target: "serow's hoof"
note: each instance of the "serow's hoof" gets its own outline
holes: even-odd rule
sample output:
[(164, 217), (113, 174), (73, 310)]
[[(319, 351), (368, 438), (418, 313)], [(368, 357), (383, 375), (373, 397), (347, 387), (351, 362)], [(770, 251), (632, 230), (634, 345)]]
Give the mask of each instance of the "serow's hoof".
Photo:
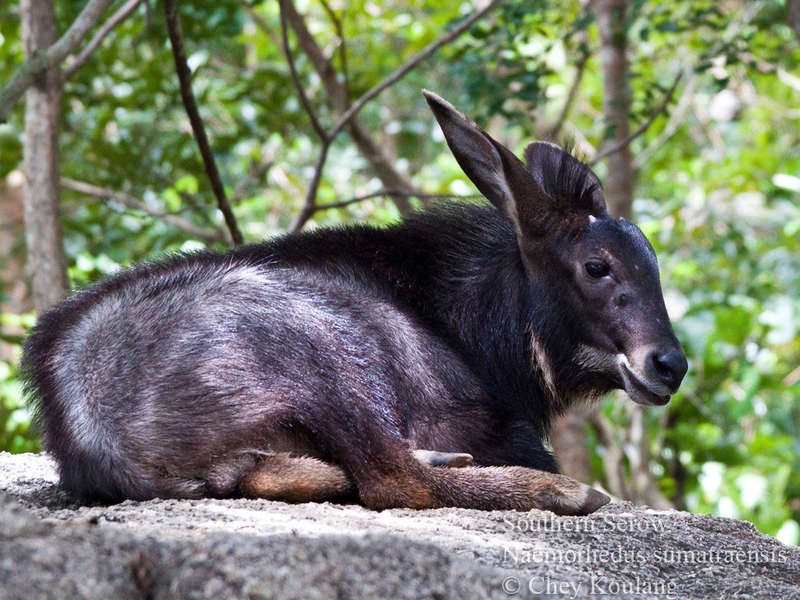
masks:
[(424, 464), (434, 467), (452, 467), (456, 468), (468, 466), (473, 461), (473, 455), (466, 453), (448, 453), (425, 450), (415, 450), (414, 455), (417, 459)]

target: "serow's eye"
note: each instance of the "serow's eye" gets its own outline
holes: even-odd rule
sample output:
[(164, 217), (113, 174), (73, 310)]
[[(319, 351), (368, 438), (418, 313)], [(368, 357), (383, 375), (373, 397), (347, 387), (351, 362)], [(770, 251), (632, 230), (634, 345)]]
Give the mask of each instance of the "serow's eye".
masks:
[(586, 273), (591, 277), (595, 279), (601, 279), (609, 275), (610, 271), (609, 266), (605, 262), (595, 261), (591, 261), (593, 262), (588, 262), (584, 265)]

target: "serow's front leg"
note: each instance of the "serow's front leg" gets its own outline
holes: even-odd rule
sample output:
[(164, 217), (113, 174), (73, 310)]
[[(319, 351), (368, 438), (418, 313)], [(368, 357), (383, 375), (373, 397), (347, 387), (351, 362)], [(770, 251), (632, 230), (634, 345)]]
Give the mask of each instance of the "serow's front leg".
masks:
[(548, 510), (560, 515), (588, 515), (611, 501), (608, 496), (584, 484), (565, 476), (523, 467), (468, 467), (460, 469), (432, 469), (434, 496), (440, 506), (454, 506), (487, 510), (517, 510), (526, 511), (532, 509)]
[(386, 425), (362, 404), (349, 403), (346, 410), (331, 416), (329, 412), (308, 410), (290, 415), (308, 431), (314, 431), (313, 439), (321, 454), (330, 457), (327, 462), (309, 458), (282, 456), (262, 460), (253, 472), (244, 476), (238, 490), (242, 495), (296, 501), (320, 501), (356, 495), (370, 509), (456, 507), (485, 510), (548, 510), (560, 515), (585, 515), (593, 512), (610, 501), (609, 496), (565, 476), (518, 466), (486, 467), (460, 466), (469, 463), (471, 455), (430, 451), (414, 452), (403, 439), (386, 431)]

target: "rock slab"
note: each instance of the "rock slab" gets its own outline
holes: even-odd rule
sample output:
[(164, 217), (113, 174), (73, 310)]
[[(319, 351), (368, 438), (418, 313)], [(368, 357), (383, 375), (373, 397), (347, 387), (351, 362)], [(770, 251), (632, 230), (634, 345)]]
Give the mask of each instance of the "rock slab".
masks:
[(635, 600), (700, 598), (751, 599), (800, 599), (800, 548), (787, 546), (758, 532), (751, 523), (674, 511), (657, 511), (624, 503), (610, 504), (589, 517), (558, 517), (546, 512), (487, 512), (461, 509), (369, 511), (361, 506), (311, 503), (299, 505), (257, 500), (159, 500), (104, 506), (80, 506), (61, 492), (53, 463), (47, 456), (0, 454), (0, 597), (9, 600), (79, 598), (152, 600), (165, 598), (275, 600), (353, 598), (432, 600), (502, 598), (593, 599), (622, 598)]

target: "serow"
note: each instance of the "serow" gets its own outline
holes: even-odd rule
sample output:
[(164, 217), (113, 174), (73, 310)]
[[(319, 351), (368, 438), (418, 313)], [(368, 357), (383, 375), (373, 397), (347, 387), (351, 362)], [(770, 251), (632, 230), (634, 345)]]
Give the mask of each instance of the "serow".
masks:
[(293, 502), (358, 500), (372, 509), (455, 507), (482, 509), (545, 509), (568, 515), (591, 513), (609, 501), (605, 494), (557, 473), (556, 461), (544, 443), (551, 422), (573, 405), (622, 388), (639, 405), (664, 405), (679, 387), (688, 366), (666, 312), (654, 250), (637, 226), (608, 215), (599, 178), (577, 158), (551, 143), (531, 142), (522, 161), (442, 98), (424, 93), (458, 163), (490, 203), (448, 201), (388, 227), (349, 226), (295, 234), (221, 253), (198, 251), (136, 266), (77, 293), (43, 315), (24, 345), (22, 368), (45, 448), (56, 460), (64, 489), (79, 500), (108, 502), (157, 498), (254, 497)]

